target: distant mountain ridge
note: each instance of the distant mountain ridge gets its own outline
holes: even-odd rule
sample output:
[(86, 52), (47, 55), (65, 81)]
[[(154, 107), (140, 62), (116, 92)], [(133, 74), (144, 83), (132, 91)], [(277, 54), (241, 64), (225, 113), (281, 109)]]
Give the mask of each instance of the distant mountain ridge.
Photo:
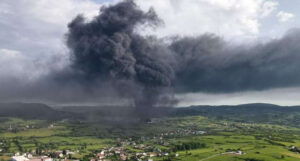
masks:
[(255, 103), (251, 104), (231, 105), (224, 105), (216, 106), (204, 105), (185, 107), (178, 108), (175, 110), (173, 110), (173, 115), (220, 115), (233, 114), (231, 115), (238, 114), (247, 114), (252, 115), (256, 114), (259, 115), (269, 113), (276, 113), (289, 112), (287, 113), (294, 112), (300, 112), (300, 106), (281, 106), (272, 104), (258, 103)]
[(47, 105), (39, 103), (0, 103), (0, 117), (14, 117), (26, 119), (32, 119), (51, 120), (56, 120), (66, 118), (72, 117), (71, 116), (69, 113), (56, 110), (53, 109)]
[[(272, 104), (255, 103), (253, 104), (231, 105), (213, 106), (194, 106), (178, 108), (155, 108), (151, 111), (153, 117), (174, 116), (172, 117), (193, 116), (202, 116), (214, 119), (221, 119), (246, 122), (263, 122), (267, 123), (274, 122), (286, 125), (287, 124), (300, 125), (300, 106), (280, 106)], [(39, 103), (0, 103), (0, 117), (14, 117), (26, 119), (54, 120), (73, 119), (87, 121), (112, 120), (118, 120), (129, 121), (126, 119), (135, 118), (133, 108), (129, 107), (118, 107), (114, 106), (110, 107), (92, 106), (79, 106), (59, 107), (53, 108), (47, 105)]]

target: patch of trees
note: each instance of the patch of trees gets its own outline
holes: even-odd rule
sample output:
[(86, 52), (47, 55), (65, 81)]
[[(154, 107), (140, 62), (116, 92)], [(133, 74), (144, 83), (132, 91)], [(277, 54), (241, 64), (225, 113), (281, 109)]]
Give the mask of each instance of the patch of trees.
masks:
[(290, 151), (298, 153), (300, 153), (300, 148), (298, 147), (292, 147), (290, 150)]
[(173, 145), (173, 148), (172, 148), (174, 152), (179, 151), (191, 150), (196, 149), (205, 148), (206, 146), (206, 144), (205, 143), (193, 142), (182, 142), (184, 143), (180, 143)]
[(227, 151), (226, 152), (241, 151), (240, 150), (242, 149), (238, 148), (239, 149), (233, 149), (229, 148), (225, 150)]
[(35, 150), (36, 154), (41, 155), (43, 154), (43, 151), (50, 150), (54, 150), (58, 148), (58, 145), (54, 143), (50, 143), (46, 144), (36, 142), (35, 144), (36, 148)]
[(9, 140), (0, 140), (1, 144), (2, 143), (0, 147), (1, 150), (2, 148), (2, 151), (0, 152), (5, 153), (9, 152), (10, 147), (10, 143), (11, 144)]
[(248, 158), (244, 160), (247, 161), (265, 161), (263, 160), (252, 158)]
[(284, 144), (280, 143), (267, 139), (265, 140), (272, 145), (281, 146), (286, 146)]
[(20, 151), (21, 153), (24, 152), (24, 150), (22, 146), (18, 140), (13, 140), (14, 143), (17, 147), (19, 152)]

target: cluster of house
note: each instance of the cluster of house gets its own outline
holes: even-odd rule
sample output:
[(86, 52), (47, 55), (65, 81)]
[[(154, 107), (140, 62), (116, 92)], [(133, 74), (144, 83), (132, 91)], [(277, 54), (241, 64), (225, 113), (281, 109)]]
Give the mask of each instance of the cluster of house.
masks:
[[(65, 156), (69, 154), (74, 154), (74, 152), (72, 152), (68, 150), (67, 150), (65, 155), (64, 156), (63, 151), (58, 151), (53, 153), (54, 155), (54, 157), (50, 158), (52, 157), (46, 156), (34, 156), (30, 153), (25, 153), (21, 155), (19, 154), (21, 153), (16, 153), (15, 155), (11, 157), (10, 161), (57, 161), (55, 160), (64, 161), (78, 161), (76, 160), (71, 160), (66, 158)], [(55, 158), (57, 159), (54, 159)]]
[[(10, 124), (8, 128), (7, 129), (8, 131), (12, 131), (16, 130), (25, 131), (25, 130), (38, 128), (37, 126), (33, 125), (18, 126)], [(50, 129), (55, 127), (54, 124), (51, 124), (47, 127)]]
[[(116, 157), (120, 160), (127, 160), (132, 159), (140, 161), (145, 160), (152, 161), (154, 157), (158, 157), (169, 156), (169, 152), (165, 152), (160, 149), (150, 145), (140, 144), (136, 143), (143, 140), (144, 141), (149, 139), (151, 138), (145, 139), (147, 138), (141, 138), (141, 140), (139, 140), (133, 141), (135, 140), (131, 138), (123, 140), (119, 139), (118, 142), (118, 146), (116, 147), (111, 147), (102, 149), (97, 155), (96, 153), (96, 158), (95, 158), (90, 161), (110, 161), (110, 158), (115, 157)], [(178, 155), (180, 154), (175, 154), (176, 157), (180, 156)]]
[(20, 156), (13, 156), (10, 161), (53, 161), (52, 158), (51, 158), (47, 156), (40, 156), (36, 157), (30, 156), (30, 157), (22, 155)]
[[(127, 160), (131, 159), (140, 160), (146, 160), (150, 161), (154, 159), (151, 158), (156, 157), (167, 156), (170, 154), (166, 152), (157, 151), (153, 152), (136, 152), (125, 150), (127, 149), (122, 146), (120, 147), (113, 147), (104, 149), (99, 153), (96, 156), (96, 158), (91, 160), (92, 161), (109, 161), (111, 157), (115, 156), (119, 158), (119, 160)], [(141, 147), (147, 148), (147, 146), (138, 146)], [(178, 154), (177, 155), (178, 157)]]
[[(163, 133), (150, 137), (142, 137), (138, 139), (133, 139), (131, 138), (123, 140), (124, 139), (118, 139), (118, 145), (115, 147), (110, 147), (103, 149), (98, 153), (94, 156), (96, 157), (90, 161), (110, 161), (110, 158), (114, 158), (116, 157), (120, 160), (127, 160), (131, 159), (140, 160), (147, 160), (151, 161), (153, 158), (158, 157), (168, 156), (170, 154), (167, 152), (165, 152), (160, 149), (150, 145), (141, 144), (143, 143), (141, 142), (154, 141), (157, 145), (168, 146), (169, 144), (166, 138), (178, 137), (179, 136), (198, 135), (202, 135), (206, 133), (205, 131), (194, 130), (188, 129), (178, 129)], [(65, 157), (69, 154), (73, 155), (75, 153), (68, 150), (66, 151), (61, 151), (51, 152), (51, 157), (45, 156), (36, 156), (34, 157), (30, 154), (26, 154), (22, 155), (16, 154), (11, 159), (11, 161), (45, 161), (66, 160), (70, 160)], [(53, 128), (55, 125), (51, 125), (47, 128)], [(175, 158), (179, 156), (179, 154), (175, 154)], [(132, 147), (129, 150), (128, 147)], [(58, 159), (52, 159), (54, 158), (60, 158)]]
[[(160, 145), (167, 146), (170, 144), (163, 138), (167, 138), (179, 136), (198, 135), (202, 135), (206, 133), (205, 131), (194, 130), (186, 129), (179, 129), (173, 131), (162, 133), (156, 136), (150, 137), (144, 137), (140, 138), (140, 140), (135, 141), (131, 138), (121, 141), (121, 139), (119, 139), (118, 143), (119, 147), (112, 147), (104, 149), (99, 153), (97, 154), (95, 159), (91, 160), (92, 161), (109, 161), (108, 157), (109, 158), (116, 156), (121, 160), (135, 159), (138, 160), (152, 160), (151, 158), (155, 157), (159, 157), (168, 156), (169, 154), (168, 152), (164, 152), (159, 149), (152, 146), (151, 145), (137, 144), (137, 142), (141, 141), (143, 142), (151, 140), (154, 141)], [(129, 145), (130, 146), (138, 152), (133, 152), (126, 149)], [(174, 154), (177, 158), (180, 154)]]
[(207, 133), (204, 131), (197, 130), (187, 129), (179, 129), (177, 130), (176, 130), (164, 133), (161, 134), (161, 137), (166, 137), (179, 136), (183, 136), (198, 135), (202, 135)]
[(293, 152), (300, 153), (300, 148), (295, 146), (292, 146), (288, 149)]
[(246, 153), (240, 150), (236, 150), (238, 151), (231, 151), (223, 153), (222, 152), (223, 156), (225, 154), (238, 155), (242, 155), (246, 154)]
[(30, 129), (33, 129), (37, 127), (34, 125), (29, 125), (23, 126), (21, 127), (10, 124), (8, 128), (7, 127), (7, 131), (21, 130), (22, 131)]
[[(165, 143), (165, 138), (170, 138), (179, 137), (190, 136), (203, 135), (207, 133), (204, 131), (197, 130), (183, 129), (177, 129), (179, 130), (175, 130), (159, 134), (155, 136), (151, 137), (141, 137), (140, 141), (150, 141), (148, 140), (156, 141), (156, 143), (161, 142)], [(162, 145), (161, 143), (160, 145)], [(165, 146), (167, 146), (166, 144)]]

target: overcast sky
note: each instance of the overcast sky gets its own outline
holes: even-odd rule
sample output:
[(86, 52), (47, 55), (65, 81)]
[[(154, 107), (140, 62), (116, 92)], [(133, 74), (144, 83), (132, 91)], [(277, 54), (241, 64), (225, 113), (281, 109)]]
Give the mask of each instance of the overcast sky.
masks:
[[(100, 6), (118, 2), (118, 0), (0, 0), (0, 84), (12, 78), (28, 80), (34, 79), (54, 69), (61, 68), (68, 64), (68, 51), (64, 44), (65, 39), (64, 35), (67, 31), (67, 25), (77, 14), (82, 14), (91, 19), (94, 16), (99, 12)], [(138, 5), (145, 10), (152, 6), (163, 21), (165, 25), (153, 31), (148, 29), (139, 29), (145, 34), (153, 34), (159, 37), (165, 37), (177, 35), (184, 36), (195, 36), (207, 33), (214, 33), (233, 43), (251, 43), (260, 41), (265, 42), (269, 40), (279, 38), (286, 32), (291, 29), (300, 27), (300, 1), (294, 0), (137, 0)], [(284, 105), (291, 105), (300, 104), (300, 90), (297, 88), (289, 88), (287, 89), (276, 89), (265, 91), (254, 91), (239, 93), (214, 95), (201, 93), (180, 95), (179, 97), (182, 101), (180, 105), (203, 104), (236, 104), (256, 102), (261, 102), (274, 103)]]

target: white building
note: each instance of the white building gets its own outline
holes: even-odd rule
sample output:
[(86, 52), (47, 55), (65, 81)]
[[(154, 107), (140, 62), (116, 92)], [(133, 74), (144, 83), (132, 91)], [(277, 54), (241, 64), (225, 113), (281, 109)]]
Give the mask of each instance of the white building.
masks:
[(11, 159), (11, 161), (29, 161), (29, 159), (23, 156), (13, 156)]

